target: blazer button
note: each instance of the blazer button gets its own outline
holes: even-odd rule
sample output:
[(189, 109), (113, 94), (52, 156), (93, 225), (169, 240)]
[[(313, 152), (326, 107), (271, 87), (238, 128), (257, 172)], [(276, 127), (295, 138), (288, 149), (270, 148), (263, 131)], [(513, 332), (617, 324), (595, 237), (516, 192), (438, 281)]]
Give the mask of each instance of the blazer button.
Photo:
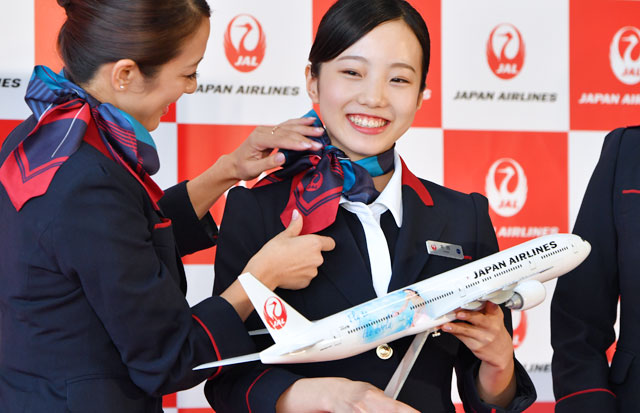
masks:
[(393, 354), (393, 349), (387, 344), (382, 344), (377, 347), (376, 352), (377, 355), (380, 359), (385, 360), (389, 359)]

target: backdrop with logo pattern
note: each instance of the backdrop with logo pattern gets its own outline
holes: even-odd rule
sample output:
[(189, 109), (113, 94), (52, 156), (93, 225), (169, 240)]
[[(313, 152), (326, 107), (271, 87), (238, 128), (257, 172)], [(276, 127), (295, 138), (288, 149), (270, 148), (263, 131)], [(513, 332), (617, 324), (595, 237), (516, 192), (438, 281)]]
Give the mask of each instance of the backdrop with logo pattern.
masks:
[[(481, 192), (489, 198), (490, 211), (501, 249), (544, 234), (570, 231), (607, 130), (640, 123), (640, 0), (467, 0), (409, 0), (426, 19), (432, 39), (432, 61), (422, 106), (411, 128), (396, 146), (410, 168), (419, 176), (465, 192)], [(199, 174), (222, 154), (233, 150), (256, 125), (272, 125), (305, 113), (311, 106), (305, 90), (304, 71), (316, 26), (333, 0), (209, 0), (213, 10), (211, 31), (207, 53), (199, 68), (199, 89), (174, 104), (153, 136), (159, 148), (162, 166), (155, 178), (163, 188)], [(0, 1), (0, 142), (30, 112), (22, 101), (34, 64), (46, 64), (59, 71), (61, 64), (55, 50), (55, 37), (65, 15), (54, 0)], [(549, 305), (555, 282), (548, 282), (546, 302), (532, 310), (514, 314), (514, 344), (517, 355), (532, 376), (538, 390), (539, 402), (528, 411), (549, 412), (554, 408), (550, 374)], [(185, 261), (189, 286), (188, 299), (193, 305), (208, 295), (214, 278), (214, 249), (188, 256)], [(165, 411), (182, 413), (211, 412), (200, 387), (165, 397)], [(218, 223), (224, 206), (224, 198), (211, 209)]]

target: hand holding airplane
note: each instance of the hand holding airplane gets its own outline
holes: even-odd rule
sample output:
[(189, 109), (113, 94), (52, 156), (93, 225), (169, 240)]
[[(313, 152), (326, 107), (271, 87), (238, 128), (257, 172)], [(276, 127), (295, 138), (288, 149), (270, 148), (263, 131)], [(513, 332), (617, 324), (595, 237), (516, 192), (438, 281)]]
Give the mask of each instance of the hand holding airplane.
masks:
[(443, 324), (456, 319), (455, 309), (477, 310), (487, 301), (504, 305), (513, 310), (525, 310), (540, 304), (547, 294), (542, 283), (565, 274), (579, 265), (591, 251), (590, 243), (573, 234), (553, 234), (534, 239), (413, 284), (317, 321), (310, 321), (247, 272), (238, 278), (276, 344), (260, 352), (196, 366), (194, 370), (259, 360), (265, 364), (317, 362), (335, 360), (353, 356), (402, 337), (423, 332), (436, 333)]

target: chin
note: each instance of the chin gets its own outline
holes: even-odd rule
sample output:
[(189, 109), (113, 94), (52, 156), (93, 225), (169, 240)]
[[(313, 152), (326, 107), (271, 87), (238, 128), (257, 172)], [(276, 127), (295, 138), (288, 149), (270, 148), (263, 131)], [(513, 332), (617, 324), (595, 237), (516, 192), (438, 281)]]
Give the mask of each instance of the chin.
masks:
[(158, 120), (147, 122), (146, 121), (143, 125), (147, 131), (151, 132), (155, 130), (159, 127), (160, 122), (159, 118)]

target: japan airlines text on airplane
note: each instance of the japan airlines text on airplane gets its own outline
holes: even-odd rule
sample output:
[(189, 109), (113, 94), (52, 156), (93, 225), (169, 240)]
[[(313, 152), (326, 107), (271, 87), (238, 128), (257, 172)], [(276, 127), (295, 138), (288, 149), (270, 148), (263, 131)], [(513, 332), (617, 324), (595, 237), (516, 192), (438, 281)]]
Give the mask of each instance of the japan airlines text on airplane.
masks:
[(455, 310), (461, 308), (474, 310), (480, 308), (485, 300), (504, 305), (515, 310), (524, 310), (540, 304), (547, 294), (542, 283), (565, 274), (580, 264), (592, 250), (589, 243), (572, 234), (554, 234), (537, 238), (400, 289), (315, 322), (309, 321), (249, 273), (240, 276), (239, 280), (274, 340), (275, 344), (261, 352), (200, 365), (194, 369), (200, 369), (258, 360), (266, 364), (314, 362), (340, 359), (356, 355), (402, 337), (430, 330), (436, 332), (442, 324), (455, 319)]

